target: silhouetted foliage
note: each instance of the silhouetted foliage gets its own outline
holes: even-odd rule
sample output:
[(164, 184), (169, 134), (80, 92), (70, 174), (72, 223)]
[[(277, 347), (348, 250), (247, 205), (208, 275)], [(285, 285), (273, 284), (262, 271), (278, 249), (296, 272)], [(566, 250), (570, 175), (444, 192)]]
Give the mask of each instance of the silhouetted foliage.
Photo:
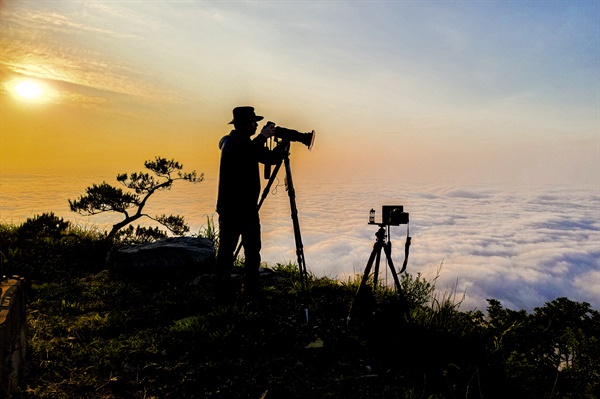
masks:
[(597, 397), (600, 392), (600, 313), (592, 309), (587, 302), (578, 303), (565, 298), (558, 298), (541, 307), (535, 308), (533, 314), (527, 314), (524, 310), (516, 311), (502, 308), (499, 301), (489, 299), (487, 331), (491, 340), (490, 354), (498, 364), (502, 366), (502, 380), (513, 395), (523, 397), (533, 397), (588, 398)]
[(212, 241), (214, 245), (216, 251), (218, 250), (220, 239), (219, 231), (214, 221), (213, 217), (209, 217), (208, 214), (206, 217), (207, 223), (201, 227), (197, 235), (199, 237), (206, 238)]
[[(245, 397), (299, 398), (316, 397), (371, 398), (600, 398), (600, 314), (587, 303), (558, 298), (532, 311), (505, 309), (499, 301), (490, 298), (486, 316), (480, 311), (460, 311), (453, 294), (436, 292), (434, 280), (403, 274), (401, 285), (410, 304), (407, 316), (396, 305), (394, 291), (383, 287), (375, 292), (376, 314), (348, 323), (346, 318), (360, 280), (344, 282), (309, 275), (309, 324), (305, 322), (297, 264), (278, 265), (263, 277), (261, 294), (251, 300), (239, 294), (232, 305), (220, 306), (213, 297), (213, 280), (205, 276), (192, 282), (175, 276), (137, 282), (120, 280), (103, 268), (105, 234), (61, 227), (60, 220), (48, 214), (28, 222), (56, 227), (61, 234), (40, 234), (19, 241), (20, 226), (0, 225), (0, 243), (3, 260), (12, 272), (20, 267), (32, 283), (28, 312), (29, 327), (27, 388), (19, 398), (61, 398), (82, 397), (97, 399), (112, 397), (144, 398)], [(238, 292), (242, 280), (233, 280)]]
[(96, 270), (103, 265), (103, 256), (107, 249), (103, 242), (104, 235), (96, 232), (86, 231), (74, 226), (69, 222), (50, 213), (45, 213), (27, 219), (23, 224), (16, 226), (0, 224), (0, 256), (3, 275), (22, 275), (29, 279), (52, 279), (78, 275)]
[(70, 225), (71, 224), (67, 221), (54, 215), (51, 211), (50, 213), (44, 213), (41, 215), (37, 215), (32, 218), (28, 218), (22, 225), (18, 227), (18, 235), (20, 240), (30, 239), (45, 238), (58, 239), (65, 235), (65, 232)]
[[(128, 174), (124, 173), (117, 176), (117, 181), (127, 188), (134, 191), (134, 193), (124, 191), (120, 188), (114, 187), (105, 182), (101, 184), (94, 184), (86, 189), (86, 194), (73, 201), (69, 200), (70, 210), (85, 216), (91, 216), (106, 212), (115, 212), (123, 214), (124, 219), (113, 226), (107, 237), (110, 241), (115, 238), (119, 230), (131, 223), (143, 217), (151, 219), (162, 225), (174, 234), (183, 235), (189, 231), (189, 227), (182, 216), (162, 215), (153, 217), (143, 212), (143, 208), (151, 195), (160, 190), (170, 190), (175, 180), (183, 180), (193, 183), (202, 182), (203, 174), (197, 175), (196, 171), (182, 172), (183, 166), (172, 159), (156, 157), (154, 161), (146, 161), (144, 166), (154, 174), (141, 172)], [(144, 231), (146, 238), (155, 235), (155, 231)]]
[(167, 237), (166, 233), (157, 227), (148, 227), (138, 226), (134, 228), (131, 224), (127, 227), (117, 232), (115, 236), (115, 240), (122, 244), (141, 244), (153, 242)]

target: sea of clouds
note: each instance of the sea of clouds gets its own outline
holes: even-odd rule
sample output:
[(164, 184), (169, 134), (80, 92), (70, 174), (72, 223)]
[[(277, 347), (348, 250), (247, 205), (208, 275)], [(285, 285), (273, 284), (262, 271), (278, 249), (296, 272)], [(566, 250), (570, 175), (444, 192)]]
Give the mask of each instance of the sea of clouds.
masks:
[[(508, 308), (531, 310), (559, 297), (588, 302), (596, 309), (600, 309), (600, 198), (596, 189), (555, 188), (525, 189), (415, 185), (386, 181), (301, 179), (295, 182), (296, 200), (307, 268), (314, 274), (344, 280), (363, 273), (373, 246), (377, 227), (368, 224), (369, 210), (374, 207), (379, 221), (382, 205), (402, 205), (410, 215), (410, 224), (391, 227), (390, 236), (393, 246), (392, 258), (397, 268), (402, 265), (407, 232), (412, 238), (407, 272), (431, 280), (439, 273), (436, 286), (440, 294), (455, 292), (463, 310), (486, 309), (488, 298), (498, 299)], [(119, 219), (108, 215), (83, 218), (69, 211), (67, 199), (74, 199), (93, 183), (99, 183), (104, 179), (82, 178), (41, 175), (3, 176), (0, 182), (0, 222), (19, 223), (36, 214), (49, 211), (86, 227), (107, 226)], [(288, 195), (282, 181), (271, 190), (261, 210), (263, 241), (262, 259), (271, 265), (297, 260)], [(147, 213), (170, 213), (184, 215), (195, 233), (207, 225), (207, 217), (215, 220), (216, 178), (194, 185), (180, 181), (171, 191), (158, 193), (148, 204)], [(388, 268), (382, 260), (382, 272)]]
[[(297, 187), (297, 197), (307, 265), (313, 273), (344, 279), (354, 274), (363, 272), (371, 252), (377, 226), (367, 225), (369, 209), (374, 208), (380, 216), (381, 205), (403, 205), (410, 214), (410, 225), (390, 228), (393, 247), (392, 259), (398, 268), (404, 259), (404, 245), (408, 227), (412, 240), (407, 271), (413, 274), (419, 273), (427, 279), (433, 279), (441, 268), (436, 285), (440, 293), (456, 291), (458, 300), (465, 296), (460, 309), (485, 309), (487, 298), (499, 299), (508, 308), (530, 310), (556, 298), (565, 296), (573, 300), (590, 302), (596, 309), (600, 308), (600, 204), (598, 194), (592, 191), (554, 190), (534, 190), (514, 191), (477, 188), (418, 187), (386, 182), (322, 183), (312, 182), (301, 188)], [(271, 215), (265, 217), (264, 236), (265, 247), (264, 258), (277, 261), (295, 258), (293, 234), (278, 207), (277, 219), (273, 220)]]

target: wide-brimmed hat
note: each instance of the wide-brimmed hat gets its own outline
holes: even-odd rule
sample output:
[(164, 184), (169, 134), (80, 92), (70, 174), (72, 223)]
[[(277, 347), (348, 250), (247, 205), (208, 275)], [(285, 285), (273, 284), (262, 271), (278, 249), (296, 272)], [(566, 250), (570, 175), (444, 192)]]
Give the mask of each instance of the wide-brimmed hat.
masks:
[(260, 121), (265, 117), (256, 115), (253, 107), (249, 106), (241, 106), (233, 109), (233, 120), (228, 124), (240, 123), (238, 122), (256, 121)]

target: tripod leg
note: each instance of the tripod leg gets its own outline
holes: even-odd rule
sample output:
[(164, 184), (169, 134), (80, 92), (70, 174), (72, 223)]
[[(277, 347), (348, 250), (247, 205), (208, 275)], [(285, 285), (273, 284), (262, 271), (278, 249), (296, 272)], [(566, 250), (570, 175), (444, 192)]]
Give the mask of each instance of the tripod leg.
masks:
[(395, 285), (398, 291), (401, 292), (401, 288), (399, 279), (392, 260), (391, 253), (391, 242), (387, 242), (384, 247), (384, 250), (388, 263), (390, 269), (394, 280)]
[(292, 178), (290, 162), (288, 157), (284, 157), (284, 162), (286, 170), (286, 175), (288, 195), (290, 201), (291, 217), (293, 224), (297, 258), (301, 274), (305, 280), (307, 271), (304, 259), (303, 246), (298, 217), (298, 212), (295, 199), (295, 191)]
[(289, 156), (285, 156), (283, 160), (284, 162), (286, 173), (287, 189), (290, 203), (291, 215), (293, 225), (297, 257), (299, 270), (305, 305), (305, 312), (306, 320), (308, 323), (308, 302), (309, 304), (307, 288), (308, 290), (308, 274), (305, 261), (302, 241), (295, 198), (295, 191), (291, 171)]
[(356, 294), (347, 318), (348, 323), (355, 315), (359, 314), (368, 315), (370, 311), (374, 311), (375, 306), (372, 291), (369, 293), (368, 280), (373, 264), (377, 258), (379, 260), (382, 247), (382, 243), (378, 240), (374, 245), (366, 267), (360, 284)]
[(282, 164), (283, 160), (280, 160), (276, 165), (270, 176), (269, 180), (267, 184), (264, 189), (259, 202), (257, 206), (257, 208), (259, 211), (270, 190), (273, 183)]
[[(263, 191), (259, 202), (256, 209), (260, 210), (261, 207), (266, 198), (267, 197), (273, 183), (282, 164), (283, 160), (280, 160), (276, 165), (270, 176), (269, 182), (268, 182)], [(234, 256), (234, 260), (237, 259), (242, 246), (242, 242), (240, 241), (237, 246)]]
[(383, 244), (379, 242), (379, 249), (377, 252), (375, 264), (375, 269), (373, 279), (373, 291), (374, 293), (377, 289), (378, 283), (379, 270), (381, 255), (381, 249), (383, 246)]
[(360, 284), (356, 295), (358, 296), (361, 291), (364, 287), (367, 284), (372, 267), (376, 257), (379, 258), (380, 256), (381, 246), (379, 242), (377, 242), (373, 245), (373, 249), (370, 256), (366, 267), (364, 271), (363, 277)]

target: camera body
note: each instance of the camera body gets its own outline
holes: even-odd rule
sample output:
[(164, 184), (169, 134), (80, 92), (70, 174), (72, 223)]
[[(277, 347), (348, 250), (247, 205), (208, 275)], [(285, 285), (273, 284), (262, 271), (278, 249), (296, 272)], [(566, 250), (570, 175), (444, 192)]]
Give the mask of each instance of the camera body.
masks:
[(409, 224), (409, 214), (403, 211), (403, 206), (401, 205), (396, 206), (384, 205), (382, 208), (382, 222), (387, 225), (391, 225), (398, 226), (402, 224)]
[(403, 211), (403, 205), (383, 205), (382, 208), (382, 223), (375, 223), (375, 212), (373, 208), (370, 212), (369, 224), (378, 224), (386, 226), (397, 226), (409, 223), (409, 213)]

